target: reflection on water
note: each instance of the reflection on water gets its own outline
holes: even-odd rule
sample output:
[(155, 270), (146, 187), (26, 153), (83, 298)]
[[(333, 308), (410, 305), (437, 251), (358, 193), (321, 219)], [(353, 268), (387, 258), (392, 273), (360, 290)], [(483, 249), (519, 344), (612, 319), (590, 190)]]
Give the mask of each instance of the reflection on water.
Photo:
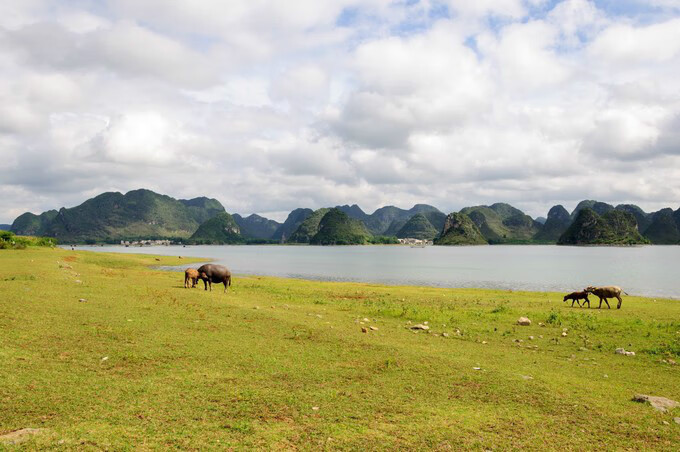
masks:
[(680, 260), (680, 246), (602, 247), (567, 247), (530, 245), (414, 248), (399, 246), (320, 247), (309, 246), (167, 246), (140, 248), (127, 248), (118, 246), (92, 247), (82, 246), (77, 248), (105, 252), (138, 253), (181, 256), (204, 257), (228, 266), (235, 274), (251, 274), (334, 281), (358, 281), (388, 284), (448, 287), (466, 287), (542, 291), (572, 291), (591, 285), (618, 285), (631, 294), (680, 298), (680, 281), (678, 267)]

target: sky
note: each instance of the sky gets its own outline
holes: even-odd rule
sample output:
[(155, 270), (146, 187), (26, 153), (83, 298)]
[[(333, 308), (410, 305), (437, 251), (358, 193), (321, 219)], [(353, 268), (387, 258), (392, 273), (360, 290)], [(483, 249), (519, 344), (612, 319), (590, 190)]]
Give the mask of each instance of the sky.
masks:
[(680, 0), (400, 0), (173, 0), (19, 0), (0, 2), (0, 223), (10, 223), (23, 212), (74, 206), (102, 192), (146, 188), (178, 198), (217, 197), (229, 212), (256, 213), (281, 221), (294, 208), (358, 203), (368, 213), (383, 205), (433, 204), (446, 213), (471, 205), (508, 202), (534, 216), (545, 216), (551, 205), (562, 204), (570, 210), (582, 199), (638, 204), (647, 211), (680, 206)]

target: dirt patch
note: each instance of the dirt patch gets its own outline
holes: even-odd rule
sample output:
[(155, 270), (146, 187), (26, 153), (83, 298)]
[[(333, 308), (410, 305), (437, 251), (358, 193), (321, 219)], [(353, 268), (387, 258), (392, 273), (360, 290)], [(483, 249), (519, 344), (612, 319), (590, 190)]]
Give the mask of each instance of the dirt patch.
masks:
[(18, 444), (29, 439), (32, 436), (40, 433), (45, 429), (25, 428), (1, 435), (0, 436), (0, 443), (9, 444)]

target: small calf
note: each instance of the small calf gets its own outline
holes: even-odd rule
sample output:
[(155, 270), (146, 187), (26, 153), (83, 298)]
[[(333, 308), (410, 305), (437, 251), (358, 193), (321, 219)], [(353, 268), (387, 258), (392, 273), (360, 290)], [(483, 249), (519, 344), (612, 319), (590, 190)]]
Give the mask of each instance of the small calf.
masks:
[(188, 287), (194, 288), (196, 285), (199, 278), (199, 274), (197, 270), (195, 269), (189, 268), (185, 270), (185, 276), (184, 287), (186, 288), (190, 288)]
[(588, 292), (584, 290), (585, 291), (581, 291), (573, 292), (564, 296), (563, 301), (572, 300), (572, 308), (575, 301), (579, 307), (583, 307), (582, 306), (579, 300), (584, 300), (583, 305), (587, 302), (590, 309), (590, 301), (588, 298)]

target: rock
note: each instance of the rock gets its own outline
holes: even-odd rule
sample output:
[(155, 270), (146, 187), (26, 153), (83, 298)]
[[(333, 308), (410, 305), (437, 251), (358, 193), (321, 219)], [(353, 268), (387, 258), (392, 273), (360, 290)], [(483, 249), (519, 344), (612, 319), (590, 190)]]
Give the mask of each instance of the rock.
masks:
[(636, 394), (632, 399), (633, 401), (641, 403), (647, 403), (651, 405), (656, 410), (661, 412), (665, 412), (676, 407), (680, 407), (680, 403), (670, 399), (664, 397), (644, 395), (645, 394)]
[(450, 336), (449, 333), (444, 332), (443, 334), (442, 332), (442, 336), (448, 338)]
[(369, 322), (370, 320), (367, 318), (363, 318), (364, 323), (365, 322)]
[(525, 375), (521, 377), (525, 380), (533, 380), (533, 377), (531, 376), (527, 376)]
[(82, 298), (81, 299), (80, 297), (79, 302), (86, 302), (89, 300)]
[(529, 336), (528, 339), (530, 340), (534, 340), (534, 336)]
[(0, 435), (0, 442), (8, 444), (17, 444), (27, 440), (33, 435), (41, 433), (44, 429), (28, 428), (22, 429), (7, 433), (3, 435)]
[(562, 332), (561, 335), (562, 337), (566, 337), (567, 335), (567, 333), (566, 332)]
[(527, 326), (531, 325), (531, 320), (526, 317), (520, 317), (517, 322), (517, 324), (523, 326)]
[(539, 322), (539, 326), (541, 327), (545, 327), (545, 324), (541, 322)]
[(630, 351), (626, 351), (624, 348), (617, 348), (615, 351), (616, 354), (619, 354), (627, 356), (635, 356), (635, 352)]
[(379, 330), (378, 329), (378, 327), (372, 326), (370, 326), (370, 330), (375, 331)]
[(368, 331), (368, 329), (364, 327), (361, 328), (362, 333), (367, 333)]
[(481, 370), (481, 367), (473, 367), (473, 370)]
[(418, 324), (411, 326), (410, 329), (415, 330), (428, 330), (431, 328), (427, 325), (421, 324)]
[(102, 363), (104, 361), (106, 361), (110, 358), (107, 356), (106, 356), (101, 359)]
[(667, 359), (668, 364), (672, 365), (676, 365), (676, 361), (672, 359)]
[(312, 406), (312, 410), (317, 411), (319, 410), (319, 407), (318, 406), (314, 406), (313, 408)]
[(75, 283), (80, 284), (83, 282), (80, 280), (75, 280)]

